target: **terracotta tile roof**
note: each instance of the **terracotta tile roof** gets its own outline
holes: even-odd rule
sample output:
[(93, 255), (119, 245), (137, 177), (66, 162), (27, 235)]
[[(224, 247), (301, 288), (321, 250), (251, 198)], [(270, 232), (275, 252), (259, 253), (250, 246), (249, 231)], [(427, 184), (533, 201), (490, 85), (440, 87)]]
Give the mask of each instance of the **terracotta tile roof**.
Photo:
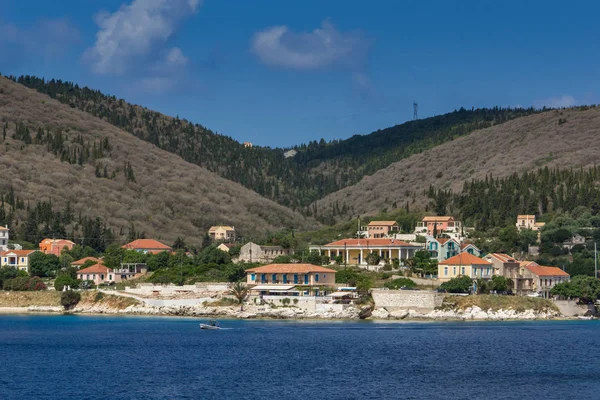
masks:
[(422, 222), (442, 222), (453, 221), (454, 219), (454, 217), (450, 216), (425, 216), (424, 218), (423, 216)]
[(480, 250), (472, 243), (462, 243), (461, 245), (461, 249), (464, 249), (470, 246), (474, 247), (475, 249)]
[(8, 228), (4, 226), (0, 226), (0, 231), (5, 231), (9, 230)]
[(101, 264), (96, 264), (90, 267), (77, 271), (77, 274), (81, 274), (106, 273), (112, 272), (112, 269), (109, 268)]
[(153, 239), (138, 239), (121, 247), (127, 249), (154, 250), (172, 250), (172, 248), (160, 242)]
[(485, 260), (466, 252), (460, 253), (459, 254), (441, 262), (438, 264), (445, 265), (491, 265), (491, 263)]
[(520, 267), (525, 267), (529, 265), (532, 265), (537, 266), (538, 264), (532, 261), (519, 261)]
[(397, 222), (395, 221), (372, 221), (370, 222), (369, 222), (368, 226), (390, 226), (397, 225)]
[(525, 266), (525, 268), (535, 275), (542, 276), (571, 276), (561, 269), (556, 267), (552, 267), (535, 265), (530, 264)]
[(3, 252), (2, 253), (1, 251), (0, 256), (6, 256), (10, 254), (13, 254), (19, 257), (24, 257), (29, 255), (37, 251), (38, 250), (8, 250)]
[(71, 265), (75, 265), (80, 266), (84, 264), (88, 261), (93, 261), (96, 263), (102, 264), (103, 262), (102, 260), (94, 257), (86, 257), (79, 260), (73, 262)]
[(327, 273), (336, 273), (337, 271), (319, 266), (314, 265), (310, 264), (272, 264), (264, 266), (249, 269), (245, 272), (260, 273), (308, 273), (312, 272)]
[(70, 244), (75, 245), (75, 243), (69, 240), (63, 239), (51, 239), (47, 238), (43, 240), (42, 240), (41, 244)]
[(340, 239), (342, 240), (335, 241), (322, 247), (362, 247), (364, 248), (369, 247), (422, 247), (412, 244), (393, 239)]
[(534, 219), (535, 217), (535, 215), (519, 215), (518, 214), (517, 219)]
[(504, 263), (516, 263), (517, 261), (512, 257), (506, 254), (502, 253), (492, 253), (489, 255), (495, 258)]

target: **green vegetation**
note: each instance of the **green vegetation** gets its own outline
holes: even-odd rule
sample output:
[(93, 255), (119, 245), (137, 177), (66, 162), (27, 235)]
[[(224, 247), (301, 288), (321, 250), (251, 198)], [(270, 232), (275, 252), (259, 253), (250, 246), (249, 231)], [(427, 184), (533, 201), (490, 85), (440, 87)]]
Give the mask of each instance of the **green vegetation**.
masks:
[(384, 286), (385, 287), (392, 290), (396, 290), (401, 288), (403, 287), (414, 288), (417, 286), (415, 282), (408, 278), (398, 278), (391, 281), (385, 283)]
[(596, 300), (600, 298), (600, 280), (593, 277), (585, 276), (575, 276), (570, 281), (558, 284), (552, 288), (551, 293), (553, 295), (557, 295), (571, 299), (578, 298), (580, 303), (586, 304), (595, 302)]
[[(508, 109), (500, 108), (468, 110), (463, 109), (439, 116), (409, 122), (365, 135), (356, 135), (348, 139), (327, 142), (323, 139), (295, 147), (299, 154), (290, 158), (283, 157), (284, 149), (274, 149), (256, 146), (247, 148), (231, 138), (215, 133), (200, 125), (176, 118), (171, 118), (91, 89), (60, 80), (46, 80), (31, 76), (13, 77), (9, 79), (46, 94), (64, 103), (101, 118), (118, 127), (165, 150), (179, 155), (184, 159), (217, 173), (285, 206), (301, 210), (320, 219), (324, 219), (353, 213), (345, 204), (335, 204), (332, 215), (322, 216), (316, 206), (307, 207), (327, 194), (358, 182), (361, 178), (402, 159), (476, 130), (505, 122), (518, 117), (535, 113), (534, 109)], [(99, 166), (98, 175), (104, 177), (103, 168)]]
[(61, 305), (66, 309), (64, 310), (69, 310), (73, 308), (78, 304), (81, 299), (81, 295), (77, 292), (72, 291), (68, 290), (70, 291), (66, 291), (61, 294)]
[(247, 287), (244, 283), (240, 282), (235, 282), (230, 290), (230, 294), (234, 296), (237, 300), (239, 304), (242, 304), (246, 298), (249, 292)]
[(5, 266), (0, 268), (0, 288), (4, 288), (4, 282), (18, 277), (26, 277), (29, 275), (24, 271), (22, 271), (12, 267)]
[(446, 296), (442, 308), (445, 309), (452, 309), (456, 308), (465, 310), (470, 307), (476, 306), (486, 311), (490, 309), (493, 311), (513, 309), (518, 312), (522, 312), (529, 309), (540, 312), (546, 312), (550, 310), (557, 311), (559, 310), (551, 300), (539, 298), (535, 298), (524, 296), (514, 296), (484, 295), (454, 296)]
[(473, 282), (471, 278), (467, 276), (458, 276), (460, 277), (453, 278), (446, 282), (443, 282), (440, 286), (441, 289), (445, 289), (450, 293), (468, 293), (473, 285)]
[(39, 291), (46, 290), (47, 288), (44, 282), (38, 277), (20, 276), (11, 279), (7, 279), (3, 281), (3, 289), (11, 291)]

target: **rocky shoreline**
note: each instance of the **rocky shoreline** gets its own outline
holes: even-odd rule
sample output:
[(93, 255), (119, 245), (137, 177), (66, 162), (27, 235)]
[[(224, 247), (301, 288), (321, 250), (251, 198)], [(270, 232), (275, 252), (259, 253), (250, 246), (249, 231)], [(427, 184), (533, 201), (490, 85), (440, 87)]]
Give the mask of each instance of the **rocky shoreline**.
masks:
[[(566, 319), (557, 311), (552, 310), (544, 311), (536, 311), (531, 309), (519, 312), (512, 309), (504, 310), (483, 310), (475, 305), (464, 310), (456, 309), (441, 310), (439, 309), (424, 313), (413, 310), (395, 310), (389, 311), (384, 308), (378, 308), (372, 311), (370, 306), (356, 307), (350, 307), (342, 311), (327, 310), (320, 312), (309, 312), (304, 309), (293, 307), (245, 306), (242, 312), (239, 307), (214, 307), (201, 305), (187, 306), (171, 306), (157, 307), (141, 304), (143, 305), (133, 305), (123, 309), (117, 309), (101, 305), (85, 305), (79, 306), (68, 312), (78, 314), (101, 314), (198, 317), (244, 319), (307, 319), (352, 320), (364, 319), (375, 320), (410, 320), (433, 321), (473, 321), (536, 320)], [(65, 313), (63, 307), (45, 306), (31, 306), (26, 308), (27, 312), (34, 313)]]

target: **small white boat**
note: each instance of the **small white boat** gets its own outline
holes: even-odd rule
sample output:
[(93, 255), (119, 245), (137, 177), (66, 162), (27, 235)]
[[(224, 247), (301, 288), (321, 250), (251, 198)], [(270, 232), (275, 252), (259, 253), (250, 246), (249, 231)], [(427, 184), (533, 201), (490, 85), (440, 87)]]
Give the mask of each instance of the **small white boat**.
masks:
[(222, 329), (219, 325), (217, 321), (212, 320), (208, 322), (210, 323), (208, 324), (200, 324), (200, 329), (207, 330), (218, 330)]

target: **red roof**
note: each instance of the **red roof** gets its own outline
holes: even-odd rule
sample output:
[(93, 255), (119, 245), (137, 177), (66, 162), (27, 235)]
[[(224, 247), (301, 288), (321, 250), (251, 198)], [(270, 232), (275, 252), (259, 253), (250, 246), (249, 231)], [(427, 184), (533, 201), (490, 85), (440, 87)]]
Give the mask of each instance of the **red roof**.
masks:
[(109, 268), (103, 265), (99, 264), (95, 264), (95, 265), (85, 268), (81, 270), (77, 271), (77, 274), (85, 274), (104, 273), (108, 273), (113, 271)]
[(530, 264), (525, 266), (525, 268), (535, 275), (542, 276), (571, 276), (561, 269), (556, 267), (541, 266), (537, 265)]
[(11, 254), (13, 254), (19, 257), (24, 257), (29, 255), (37, 251), (38, 250), (8, 250), (3, 252), (2, 253), (1, 251), (0, 256), (5, 256)]
[(369, 222), (368, 226), (392, 226), (397, 225), (397, 222), (395, 221), (372, 221), (370, 222)]
[(512, 257), (506, 254), (502, 253), (493, 253), (489, 255), (495, 258), (504, 263), (516, 263), (517, 261)]
[(71, 265), (75, 265), (80, 266), (91, 260), (92, 261), (100, 264), (104, 262), (100, 259), (93, 257), (86, 257), (79, 260), (73, 262)]
[(438, 264), (445, 265), (491, 265), (491, 263), (485, 260), (466, 252), (460, 253), (459, 254), (441, 262)]
[(404, 247), (406, 246), (411, 247), (415, 247), (416, 245), (408, 243), (393, 239), (343, 239), (328, 244), (323, 247), (327, 247), (368, 247)]
[(172, 248), (160, 242), (153, 239), (138, 239), (121, 247), (126, 249), (143, 250), (163, 250), (168, 251), (172, 250)]
[(249, 269), (245, 272), (262, 273), (307, 273), (314, 272), (333, 273), (338, 272), (334, 270), (310, 264), (272, 264), (264, 266)]
[(454, 220), (455, 219), (451, 216), (425, 216), (424, 218), (423, 216), (422, 222), (449, 222)]

